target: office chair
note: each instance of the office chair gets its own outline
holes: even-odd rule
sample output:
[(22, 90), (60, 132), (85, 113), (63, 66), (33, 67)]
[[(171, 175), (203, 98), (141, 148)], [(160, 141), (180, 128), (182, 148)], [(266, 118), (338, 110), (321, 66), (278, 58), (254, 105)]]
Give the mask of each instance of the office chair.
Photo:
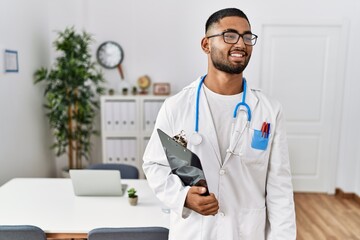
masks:
[(139, 173), (138, 169), (134, 166), (125, 164), (116, 164), (110, 163), (112, 164), (104, 163), (95, 163), (97, 164), (93, 164), (87, 167), (87, 169), (109, 170), (119, 170), (121, 174), (121, 178), (124, 179), (138, 179), (139, 177)]
[(167, 240), (168, 238), (169, 230), (165, 228), (161, 227), (134, 227), (132, 228), (98, 228), (91, 230), (88, 234), (88, 240), (115, 240), (113, 239), (120, 240)]
[(0, 240), (47, 240), (46, 235), (44, 231), (40, 228), (35, 226), (27, 225), (0, 225)]

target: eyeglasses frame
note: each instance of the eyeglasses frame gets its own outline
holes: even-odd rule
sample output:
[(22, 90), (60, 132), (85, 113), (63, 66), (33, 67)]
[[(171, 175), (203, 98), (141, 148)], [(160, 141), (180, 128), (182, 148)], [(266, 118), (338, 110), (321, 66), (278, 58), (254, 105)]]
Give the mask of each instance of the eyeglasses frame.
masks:
[[(237, 32), (233, 31), (225, 31), (223, 32), (218, 34), (210, 35), (212, 36), (207, 36), (207, 38), (211, 38), (219, 36), (222, 36), (223, 37), (223, 41), (228, 44), (237, 44), (240, 39), (241, 38), (242, 38), (245, 45), (250, 46), (254, 46), (256, 44), (258, 36), (257, 35), (250, 32), (248, 32), (241, 34)], [(224, 34), (226, 34), (227, 33), (234, 33), (238, 35), (239, 36), (236, 42), (234, 43), (229, 43), (225, 41)], [(243, 36), (249, 34), (250, 34), (254, 36), (255, 38), (255, 43), (251, 45), (252, 44), (249, 44), (245, 43)]]

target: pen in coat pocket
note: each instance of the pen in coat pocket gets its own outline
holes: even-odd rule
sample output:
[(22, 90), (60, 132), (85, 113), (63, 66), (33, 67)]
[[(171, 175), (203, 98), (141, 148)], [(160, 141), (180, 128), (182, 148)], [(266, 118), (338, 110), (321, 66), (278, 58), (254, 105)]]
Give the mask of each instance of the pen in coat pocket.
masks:
[(270, 132), (270, 123), (268, 123), (267, 126), (267, 131), (266, 136), (268, 139)]

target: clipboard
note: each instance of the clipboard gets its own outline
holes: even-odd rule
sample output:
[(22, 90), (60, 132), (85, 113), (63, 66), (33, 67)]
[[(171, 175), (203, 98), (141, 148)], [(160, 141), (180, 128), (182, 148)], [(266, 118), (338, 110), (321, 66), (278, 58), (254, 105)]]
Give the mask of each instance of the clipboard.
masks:
[(160, 138), (166, 156), (170, 167), (173, 174), (177, 175), (182, 181), (185, 186), (201, 186), (206, 188), (206, 192), (202, 195), (206, 196), (209, 195), (208, 187), (199, 157), (194, 153), (177, 142), (172, 138), (165, 133), (161, 129), (157, 129), (158, 134)]

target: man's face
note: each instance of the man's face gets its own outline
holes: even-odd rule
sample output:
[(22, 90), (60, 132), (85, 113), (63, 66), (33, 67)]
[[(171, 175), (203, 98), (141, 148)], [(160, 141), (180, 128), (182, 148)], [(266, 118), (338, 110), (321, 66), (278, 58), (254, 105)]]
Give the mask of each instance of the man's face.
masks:
[[(250, 59), (252, 51), (252, 46), (245, 45), (241, 36), (237, 43), (233, 44), (225, 43), (222, 36), (208, 38), (209, 43), (210, 57), (214, 67), (219, 70), (231, 74), (239, 74), (243, 72), (247, 65)], [(206, 35), (209, 36), (221, 33), (228, 30), (236, 32), (240, 34), (249, 33), (251, 32), (251, 28), (246, 19), (238, 17), (226, 17), (221, 19), (219, 23), (214, 24), (208, 31)]]

